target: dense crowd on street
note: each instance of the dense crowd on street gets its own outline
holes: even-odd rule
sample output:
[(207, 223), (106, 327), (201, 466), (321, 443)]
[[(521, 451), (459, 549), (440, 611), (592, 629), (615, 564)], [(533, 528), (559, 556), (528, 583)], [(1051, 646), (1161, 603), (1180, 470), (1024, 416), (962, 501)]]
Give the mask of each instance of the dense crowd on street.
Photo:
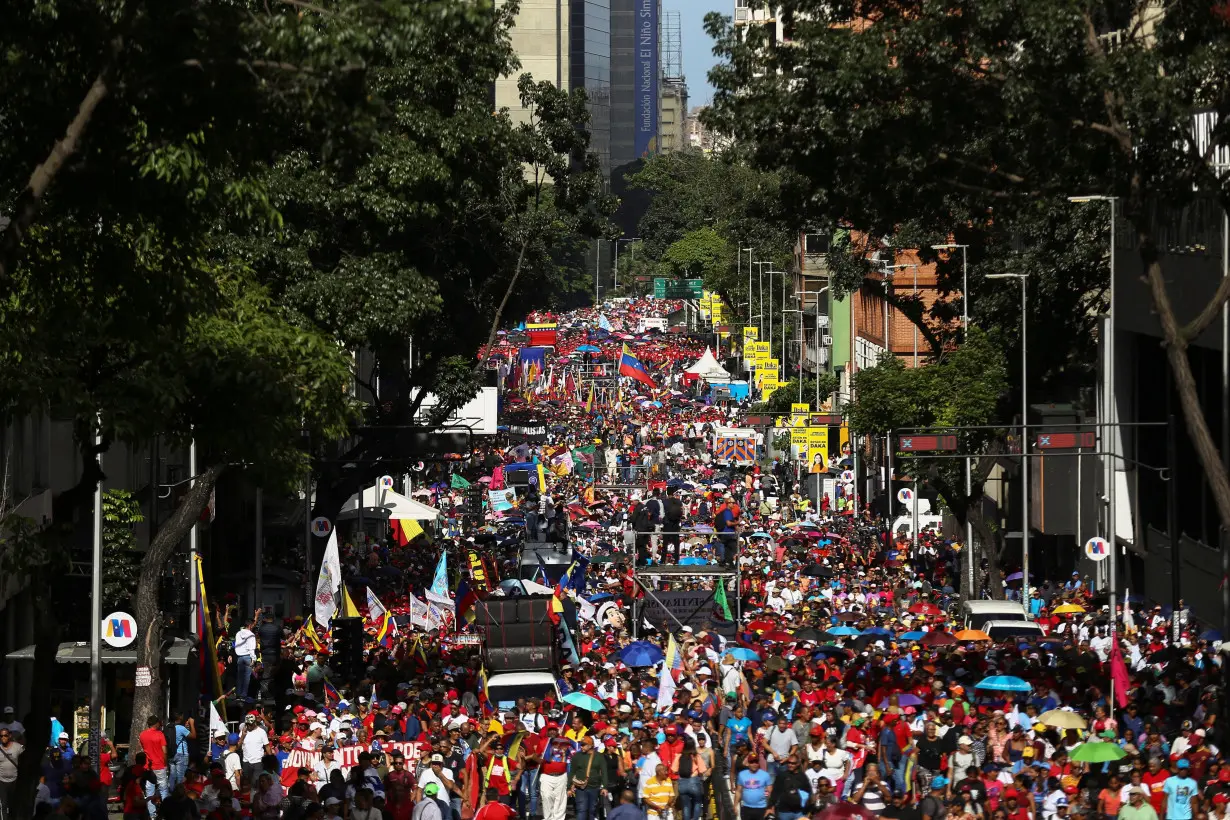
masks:
[[(124, 758), (107, 742), (100, 772), (60, 734), (43, 762), (38, 812), (103, 818), (108, 800), (128, 817), (389, 820), (677, 820), (879, 816), (909, 820), (1226, 820), (1230, 794), (1218, 635), (1201, 631), (1184, 612), (1177, 641), (1162, 608), (1110, 608), (1086, 578), (1038, 579), (1031, 591), (1042, 638), (999, 641), (962, 623), (957, 590), (966, 553), (934, 530), (901, 538), (837, 480), (835, 493), (819, 496), (784, 458), (770, 459), (761, 437), (755, 464), (721, 464), (712, 451), (714, 430), (741, 422), (748, 402), (715, 402), (707, 381), (687, 377), (686, 368), (705, 353), (707, 341), (687, 333), (639, 332), (643, 319), (669, 316), (674, 306), (645, 298), (526, 321), (558, 325), (555, 349), (526, 364), (514, 330), (481, 356), (502, 371), (505, 432), (475, 450), (428, 466), (411, 494), (441, 511), (440, 527), (409, 538), (350, 536), (340, 548), (347, 594), (357, 602), (379, 601), (388, 618), (368, 608), (366, 666), (349, 679), (338, 672), (325, 625), (217, 608), (227, 697), (193, 717), (153, 718)], [(482, 659), (481, 626), (468, 622), (475, 601), (537, 592), (574, 611), (555, 687), (494, 703)], [(654, 591), (709, 590), (713, 598), (701, 621), (652, 623), (632, 611), (646, 599), (645, 583)], [(571, 560), (563, 578), (523, 577), (519, 562), (527, 544), (566, 550)], [(411, 615), (445, 564), (454, 606), (424, 628)], [(13, 783), (24, 732), (8, 708), (0, 725), (0, 786)], [(693, 565), (694, 572), (645, 581), (638, 567)], [(625, 346), (645, 378), (617, 377)], [(509, 481), (521, 465), (532, 465), (528, 485)], [(1026, 580), (1018, 574), (1005, 590), (1019, 599)], [(492, 497), (510, 489), (514, 498), (497, 509)]]

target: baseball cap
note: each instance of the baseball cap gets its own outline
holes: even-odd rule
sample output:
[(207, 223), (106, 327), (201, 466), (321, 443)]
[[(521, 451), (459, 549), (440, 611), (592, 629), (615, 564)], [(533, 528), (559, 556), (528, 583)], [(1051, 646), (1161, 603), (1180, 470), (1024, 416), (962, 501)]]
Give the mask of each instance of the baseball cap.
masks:
[(69, 737), (68, 733), (65, 731), (59, 732), (58, 739), (60, 739), (66, 740), (70, 738)]
[(948, 781), (947, 777), (941, 775), (933, 778), (930, 785), (932, 789), (937, 789), (944, 788), (948, 785)]
[(1148, 793), (1144, 787), (1138, 786), (1133, 786), (1129, 791), (1129, 795), (1140, 794), (1138, 795), (1146, 796)]
[(1069, 803), (1068, 799), (1065, 797), (1060, 797), (1056, 799), (1055, 804), (1057, 808), (1064, 808), (1068, 807)]
[(434, 797), (438, 794), (439, 788), (438, 783), (430, 782), (424, 786), (423, 791), (426, 795)]
[(432, 755), (429, 762), (433, 764), (438, 763), (443, 763), (444, 761), (443, 755), (437, 753)]
[(1181, 759), (1176, 762), (1176, 767), (1180, 769), (1186, 769), (1190, 768), (1190, 761), (1186, 759)]

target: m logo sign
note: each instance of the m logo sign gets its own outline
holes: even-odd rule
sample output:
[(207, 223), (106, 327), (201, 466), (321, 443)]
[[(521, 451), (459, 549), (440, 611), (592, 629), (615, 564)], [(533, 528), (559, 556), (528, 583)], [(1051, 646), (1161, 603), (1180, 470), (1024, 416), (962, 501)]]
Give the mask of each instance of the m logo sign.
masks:
[(123, 612), (114, 612), (103, 619), (101, 626), (101, 635), (103, 642), (108, 646), (116, 649), (128, 646), (137, 638), (137, 626), (135, 620), (130, 614)]

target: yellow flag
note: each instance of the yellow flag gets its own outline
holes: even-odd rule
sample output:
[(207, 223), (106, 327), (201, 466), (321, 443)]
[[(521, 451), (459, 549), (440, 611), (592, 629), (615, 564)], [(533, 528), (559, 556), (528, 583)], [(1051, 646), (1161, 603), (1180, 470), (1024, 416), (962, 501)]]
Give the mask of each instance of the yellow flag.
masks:
[(593, 411), (594, 393), (594, 386), (591, 381), (591, 387), (588, 398), (585, 405), (585, 409), (586, 413), (590, 413)]
[(412, 541), (418, 536), (423, 534), (424, 530), (417, 520), (411, 519), (402, 519), (400, 522), (402, 529), (408, 541)]
[(360, 617), (360, 613), (349, 595), (348, 590), (344, 584), (342, 586), (343, 596), (342, 617)]

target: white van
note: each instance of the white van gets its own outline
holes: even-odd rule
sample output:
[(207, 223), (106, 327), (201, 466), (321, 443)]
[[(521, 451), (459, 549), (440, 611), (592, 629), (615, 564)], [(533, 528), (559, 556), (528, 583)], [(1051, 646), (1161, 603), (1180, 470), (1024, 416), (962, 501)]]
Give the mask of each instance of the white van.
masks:
[(1010, 621), (1030, 621), (1028, 614), (1021, 603), (998, 600), (973, 600), (963, 602), (960, 609), (964, 629), (981, 629), (986, 632), (984, 625), (988, 622), (995, 621), (999, 622)]
[[(907, 515), (896, 518), (893, 524), (893, 531), (894, 537), (904, 537), (908, 539), (913, 539), (913, 525), (914, 519), (912, 515)], [(929, 529), (939, 533), (942, 529), (943, 517), (939, 515), (921, 514), (918, 517), (919, 531), (923, 532)]]
[(993, 641), (998, 642), (1009, 639), (1036, 639), (1044, 637), (1045, 633), (1040, 624), (1032, 621), (1012, 620), (988, 620), (983, 623), (981, 629), (989, 635)]
[(497, 709), (505, 710), (514, 708), (518, 699), (540, 699), (547, 694), (551, 694), (558, 701), (560, 697), (555, 675), (549, 672), (511, 672), (492, 675), (487, 682), (487, 698)]

